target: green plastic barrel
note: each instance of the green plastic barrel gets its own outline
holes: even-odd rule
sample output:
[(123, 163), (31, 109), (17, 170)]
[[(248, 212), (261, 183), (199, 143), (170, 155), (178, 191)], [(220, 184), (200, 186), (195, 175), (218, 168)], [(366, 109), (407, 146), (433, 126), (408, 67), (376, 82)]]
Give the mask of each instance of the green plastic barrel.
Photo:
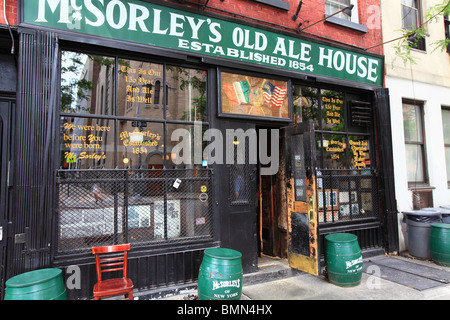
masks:
[(198, 281), (198, 294), (199, 300), (239, 300), (241, 297), (243, 276), (241, 259), (242, 255), (240, 252), (231, 249), (223, 248), (213, 248), (204, 250), (204, 256), (200, 267)]
[(431, 225), (430, 238), (430, 250), (432, 259), (436, 264), (448, 267), (450, 267), (450, 224), (442, 223), (435, 223)]
[(44, 269), (36, 270), (17, 275), (6, 281), (6, 290), (4, 300), (67, 300), (66, 288), (65, 288), (61, 270), (56, 268)]
[(359, 285), (361, 283), (363, 262), (360, 248), (357, 240), (357, 236), (349, 233), (334, 233), (326, 236), (326, 258), (328, 278), (331, 283), (343, 287), (351, 287)]

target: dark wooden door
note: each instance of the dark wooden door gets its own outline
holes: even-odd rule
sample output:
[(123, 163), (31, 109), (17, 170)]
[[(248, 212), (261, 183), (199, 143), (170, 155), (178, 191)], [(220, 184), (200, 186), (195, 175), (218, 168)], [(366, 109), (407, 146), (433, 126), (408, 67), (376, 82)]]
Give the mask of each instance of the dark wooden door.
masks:
[(214, 165), (215, 205), (219, 223), (221, 246), (237, 250), (242, 253), (242, 264), (244, 272), (251, 272), (257, 270), (257, 242), (256, 221), (257, 215), (256, 208), (257, 194), (256, 190), (257, 180), (257, 157), (256, 153), (257, 137), (253, 123), (230, 121), (223, 119), (217, 123), (223, 137), (223, 153), (224, 163)]

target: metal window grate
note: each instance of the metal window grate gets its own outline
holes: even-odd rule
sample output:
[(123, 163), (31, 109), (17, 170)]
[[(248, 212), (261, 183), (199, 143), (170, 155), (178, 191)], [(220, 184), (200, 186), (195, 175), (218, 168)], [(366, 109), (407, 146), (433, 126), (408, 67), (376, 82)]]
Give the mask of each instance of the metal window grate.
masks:
[(211, 169), (151, 169), (149, 170), (61, 170), (57, 172), (58, 195), (59, 201), (57, 239), (57, 253), (64, 253), (88, 250), (93, 246), (106, 245), (131, 242), (134, 246), (154, 245), (168, 242), (184, 242), (204, 240), (212, 240), (213, 220), (211, 200), (209, 196), (211, 192)]
[(369, 169), (356, 170), (348, 169), (333, 170), (329, 169), (317, 169), (317, 202), (319, 217), (319, 223), (323, 224), (330, 223), (346, 222), (359, 219), (378, 219), (379, 215), (379, 209), (377, 193), (377, 187), (375, 174)]

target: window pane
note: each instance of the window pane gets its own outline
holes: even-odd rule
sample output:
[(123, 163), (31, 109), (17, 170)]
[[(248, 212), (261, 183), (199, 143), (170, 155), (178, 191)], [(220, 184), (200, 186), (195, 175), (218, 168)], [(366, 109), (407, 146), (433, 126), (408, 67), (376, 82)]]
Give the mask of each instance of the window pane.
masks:
[(405, 6), (404, 5), (402, 9), (403, 13), (403, 27), (407, 29), (414, 28), (415, 28), (418, 26), (417, 19), (417, 9), (412, 8)]
[(167, 66), (167, 82), (166, 91), (168, 99), (167, 103), (167, 119), (174, 120), (197, 121), (207, 121), (207, 97), (206, 93), (207, 73), (206, 71), (172, 66)]
[(424, 182), (424, 174), (422, 147), (419, 145), (405, 145), (406, 151), (407, 173), (408, 182)]
[(163, 65), (133, 60), (127, 60), (119, 59), (118, 108), (118, 115), (122, 116), (155, 119), (163, 119), (163, 98), (164, 92), (162, 91), (163, 85)]
[(67, 51), (62, 51), (61, 67), (61, 103), (60, 108), (61, 112), (68, 112), (84, 114), (114, 115), (115, 91), (115, 87), (114, 83), (115, 75), (115, 59), (108, 57), (83, 54)]
[(207, 128), (206, 126), (196, 125), (167, 124), (167, 153), (169, 156), (169, 162), (168, 166), (174, 166), (191, 167), (195, 165), (199, 166), (202, 165), (202, 160), (208, 160), (203, 158), (203, 152), (208, 142), (201, 140)]
[(415, 0), (403, 0), (400, 2), (404, 5), (411, 7), (415, 7)]
[(403, 112), (404, 126), (405, 142), (422, 142), (422, 131), (421, 110), (420, 106), (408, 104), (403, 104)]
[(409, 29), (410, 29), (412, 25), (414, 28), (418, 26), (418, 7), (415, 0), (402, 0), (402, 16), (403, 26), (404, 28)]
[[(350, 0), (326, 0), (325, 3), (325, 13), (326, 15), (330, 15), (349, 6), (350, 4)], [(351, 17), (341, 12), (337, 15), (336, 16), (342, 19), (349, 20), (351, 19)]]
[(321, 97), (322, 105), (322, 129), (324, 130), (337, 131), (341, 132), (345, 131), (344, 126), (344, 112), (343, 93), (329, 90), (322, 90), (322, 99)]
[(345, 152), (346, 148), (345, 135), (325, 135), (324, 133), (323, 138), (323, 142), (322, 142), (324, 162), (324, 168), (330, 169), (345, 168), (347, 167), (346, 155)]
[(354, 168), (358, 169), (369, 168), (371, 163), (370, 160), (369, 144), (369, 140), (365, 137), (357, 136), (349, 136), (350, 168)]
[(293, 99), (294, 121), (295, 124), (308, 121), (309, 120), (313, 120), (315, 125), (315, 129), (319, 129), (318, 116), (318, 89), (309, 87), (294, 86), (293, 93)]
[(443, 127), (444, 143), (446, 144), (450, 144), (450, 110), (443, 109), (442, 111)]
[(61, 117), (61, 142), (60, 146), (61, 156), (61, 167), (68, 169), (106, 168), (111, 169), (115, 167), (114, 150), (114, 140), (115, 128), (113, 120), (103, 119), (98, 119), (74, 117)]
[(164, 138), (163, 125), (159, 123), (154, 123), (142, 121), (124, 121), (119, 124), (118, 167), (121, 168), (141, 168), (146, 169), (154, 167), (157, 168), (162, 168), (164, 161)]

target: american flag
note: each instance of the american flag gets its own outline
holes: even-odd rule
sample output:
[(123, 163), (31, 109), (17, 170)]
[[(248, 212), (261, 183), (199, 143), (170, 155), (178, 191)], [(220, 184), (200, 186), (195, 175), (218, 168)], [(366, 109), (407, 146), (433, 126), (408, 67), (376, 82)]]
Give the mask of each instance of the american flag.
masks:
[(269, 81), (265, 81), (264, 85), (263, 86), (263, 95), (265, 103), (270, 104), (270, 103), (275, 86), (271, 83)]
[(263, 86), (263, 94), (265, 103), (266, 103), (275, 107), (281, 107), (285, 96), (287, 93), (287, 88), (283, 88), (279, 86), (275, 85), (266, 80)]
[(273, 92), (271, 100), (271, 104), (275, 107), (281, 107), (285, 96), (287, 92), (287, 88), (283, 88), (278, 86), (275, 86), (274, 92)]

